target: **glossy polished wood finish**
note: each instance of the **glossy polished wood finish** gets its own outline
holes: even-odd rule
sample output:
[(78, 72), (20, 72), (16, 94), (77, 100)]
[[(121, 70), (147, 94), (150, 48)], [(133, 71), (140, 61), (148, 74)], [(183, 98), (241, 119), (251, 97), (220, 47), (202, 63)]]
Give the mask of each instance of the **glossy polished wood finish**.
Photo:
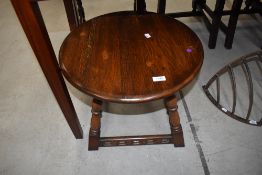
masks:
[(71, 32), (73, 30), (85, 21), (85, 15), (81, 0), (63, 0), (63, 1), (65, 8), (68, 21)]
[(88, 150), (91, 151), (97, 150), (101, 147), (124, 146), (150, 145), (159, 144), (174, 144), (175, 147), (184, 147), (184, 140), (182, 127), (180, 123), (180, 118), (177, 109), (177, 102), (176, 97), (177, 96), (173, 95), (164, 99), (165, 105), (169, 116), (169, 120), (171, 132), (171, 134), (149, 135), (122, 136), (106, 137), (100, 137), (101, 120), (102, 114), (102, 101), (94, 99), (92, 105), (92, 110), (91, 125), (89, 133), (89, 143)]
[(177, 104), (177, 100), (175, 96), (171, 96), (165, 99), (165, 105), (167, 109), (167, 111), (169, 115), (169, 120), (171, 132), (172, 138), (172, 142), (170, 143), (175, 143), (173, 144), (177, 147), (183, 147), (184, 145), (184, 141), (182, 127), (180, 123), (180, 118), (177, 109), (178, 108)]
[[(123, 103), (136, 103), (149, 101), (167, 97), (173, 94), (183, 87), (195, 77), (199, 71), (203, 61), (203, 50), (201, 42), (194, 32), (182, 23), (169, 17), (151, 13), (143, 15), (137, 15), (130, 12), (120, 12), (105, 15), (92, 19), (81, 25), (67, 36), (61, 47), (59, 56), (60, 66), (65, 77), (76, 87), (85, 93), (101, 100)], [(167, 81), (154, 82), (151, 77), (165, 76)], [(147, 38), (143, 35), (147, 33), (150, 34), (151, 38)]]
[(98, 150), (100, 138), (101, 119), (102, 115), (102, 102), (98, 100), (94, 99), (92, 103), (92, 111), (91, 125), (89, 133), (89, 150)]
[[(180, 22), (169, 17), (152, 13), (147, 13), (142, 15), (132, 12), (119, 12), (104, 15), (90, 20), (84, 23), (70, 33), (62, 44), (59, 55), (60, 66), (65, 77), (77, 88), (87, 94), (93, 96), (91, 124), (89, 134), (89, 150), (98, 150), (99, 147), (118, 146), (161, 144), (173, 144), (177, 147), (184, 147), (184, 142), (183, 133), (177, 108), (177, 101), (174, 93), (191, 81), (199, 71), (203, 61), (203, 50), (201, 42), (195, 34), (186, 26)], [(131, 136), (100, 137), (100, 133), (103, 101), (108, 101), (122, 103), (139, 103), (163, 98), (168, 112), (171, 134)], [(152, 77), (165, 76), (165, 81), (154, 82)]]
[(66, 86), (63, 78), (60, 71), (54, 51), (41, 14), (37, 1), (29, 0), (11, 0), (13, 6), (20, 21), (26, 35), (34, 52), (39, 63), (45, 76), (54, 95), (75, 137), (75, 138), (79, 139), (83, 138), (83, 132), (71, 100)]

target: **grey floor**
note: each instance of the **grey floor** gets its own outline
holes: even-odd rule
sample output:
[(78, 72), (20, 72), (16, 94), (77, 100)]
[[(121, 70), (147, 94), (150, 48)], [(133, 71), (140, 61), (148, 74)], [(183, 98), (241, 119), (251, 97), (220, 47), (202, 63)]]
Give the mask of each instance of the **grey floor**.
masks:
[[(100, 148), (99, 151), (89, 152), (87, 148), (87, 132), (89, 128), (90, 114), (90, 98), (80, 93), (68, 84), (71, 96), (85, 134), (85, 138), (77, 141), (73, 136), (62, 114), (38, 64), (12, 7), (9, 0), (0, 0), (0, 175), (31, 175), (59, 174), (63, 175), (88, 174), (96, 175), (101, 174), (130, 174), (157, 175), (161, 174), (200, 175), (204, 174), (225, 175), (262, 175), (262, 128), (241, 123), (226, 116), (210, 103), (201, 88), (216, 71), (233, 60), (241, 56), (258, 50), (262, 43), (262, 32), (261, 17), (241, 17), (232, 50), (226, 50), (223, 46), (224, 36), (220, 31), (216, 50), (207, 49), (208, 33), (201, 19), (189, 18), (180, 19), (197, 33), (203, 43), (205, 51), (205, 60), (201, 71), (197, 79), (183, 90), (184, 99), (179, 101), (179, 111), (184, 132), (185, 148), (175, 148), (171, 145), (163, 145), (128, 147)], [(157, 101), (143, 105), (129, 105), (107, 104), (102, 122), (102, 135), (106, 136), (113, 135), (124, 135), (165, 133), (169, 132), (168, 120), (161, 101)], [(64, 37), (68, 34), (69, 30), (62, 2), (61, 0), (51, 0), (46, 2), (40, 2), (40, 5), (56, 54)], [(132, 0), (122, 0), (118, 2), (111, 0), (84, 0), (87, 19), (107, 12), (132, 9)], [(179, 2), (168, 0), (167, 5), (167, 11), (174, 11), (190, 9), (192, 1)], [(156, 0), (148, 0), (148, 10), (156, 11)], [(227, 8), (232, 4), (228, 1)]]

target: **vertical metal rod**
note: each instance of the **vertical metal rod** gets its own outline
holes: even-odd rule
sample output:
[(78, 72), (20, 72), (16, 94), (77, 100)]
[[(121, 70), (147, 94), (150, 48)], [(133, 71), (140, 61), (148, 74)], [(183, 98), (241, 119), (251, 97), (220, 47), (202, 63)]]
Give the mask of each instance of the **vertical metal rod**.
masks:
[(249, 67), (248, 66), (245, 59), (243, 59), (243, 64), (241, 64), (241, 66), (245, 74), (248, 86), (249, 94), (249, 104), (248, 111), (246, 116), (246, 120), (249, 120), (250, 114), (252, 109), (253, 103), (253, 88), (252, 79)]
[(236, 87), (235, 76), (231, 66), (229, 64), (228, 69), (229, 76), (231, 80), (232, 89), (233, 93), (233, 98), (232, 113), (236, 112), (235, 111), (236, 103), (236, 94), (237, 96)]

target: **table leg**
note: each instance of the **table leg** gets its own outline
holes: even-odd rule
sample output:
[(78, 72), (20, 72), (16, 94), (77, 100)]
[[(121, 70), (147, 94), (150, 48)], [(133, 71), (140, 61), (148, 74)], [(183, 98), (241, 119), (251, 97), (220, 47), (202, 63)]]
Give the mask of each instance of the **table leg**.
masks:
[(180, 118), (177, 109), (177, 101), (176, 96), (172, 96), (165, 99), (165, 104), (168, 112), (170, 125), (171, 129), (172, 141), (173, 142), (175, 147), (183, 147), (184, 145), (183, 131), (180, 122)]
[(93, 99), (92, 106), (92, 113), (91, 124), (89, 134), (89, 145), (88, 149), (91, 150), (98, 150), (99, 146), (100, 138), (101, 118), (102, 116), (102, 101), (95, 99)]

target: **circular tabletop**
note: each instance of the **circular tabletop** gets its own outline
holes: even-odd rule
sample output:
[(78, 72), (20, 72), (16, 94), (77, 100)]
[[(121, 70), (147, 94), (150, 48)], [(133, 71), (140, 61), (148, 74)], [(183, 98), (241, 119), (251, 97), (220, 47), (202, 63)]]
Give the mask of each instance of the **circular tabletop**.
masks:
[(188, 83), (196, 76), (200, 69), (203, 61), (203, 48), (201, 42), (194, 32), (181, 22), (169, 17), (153, 13), (138, 15), (131, 12), (119, 12), (104, 15), (94, 18), (84, 23), (70, 33), (64, 41), (61, 47), (59, 55), (59, 62), (63, 74), (70, 83), (83, 92), (98, 99), (107, 101), (123, 103), (136, 103), (149, 101), (167, 97), (172, 95), (183, 87)]

